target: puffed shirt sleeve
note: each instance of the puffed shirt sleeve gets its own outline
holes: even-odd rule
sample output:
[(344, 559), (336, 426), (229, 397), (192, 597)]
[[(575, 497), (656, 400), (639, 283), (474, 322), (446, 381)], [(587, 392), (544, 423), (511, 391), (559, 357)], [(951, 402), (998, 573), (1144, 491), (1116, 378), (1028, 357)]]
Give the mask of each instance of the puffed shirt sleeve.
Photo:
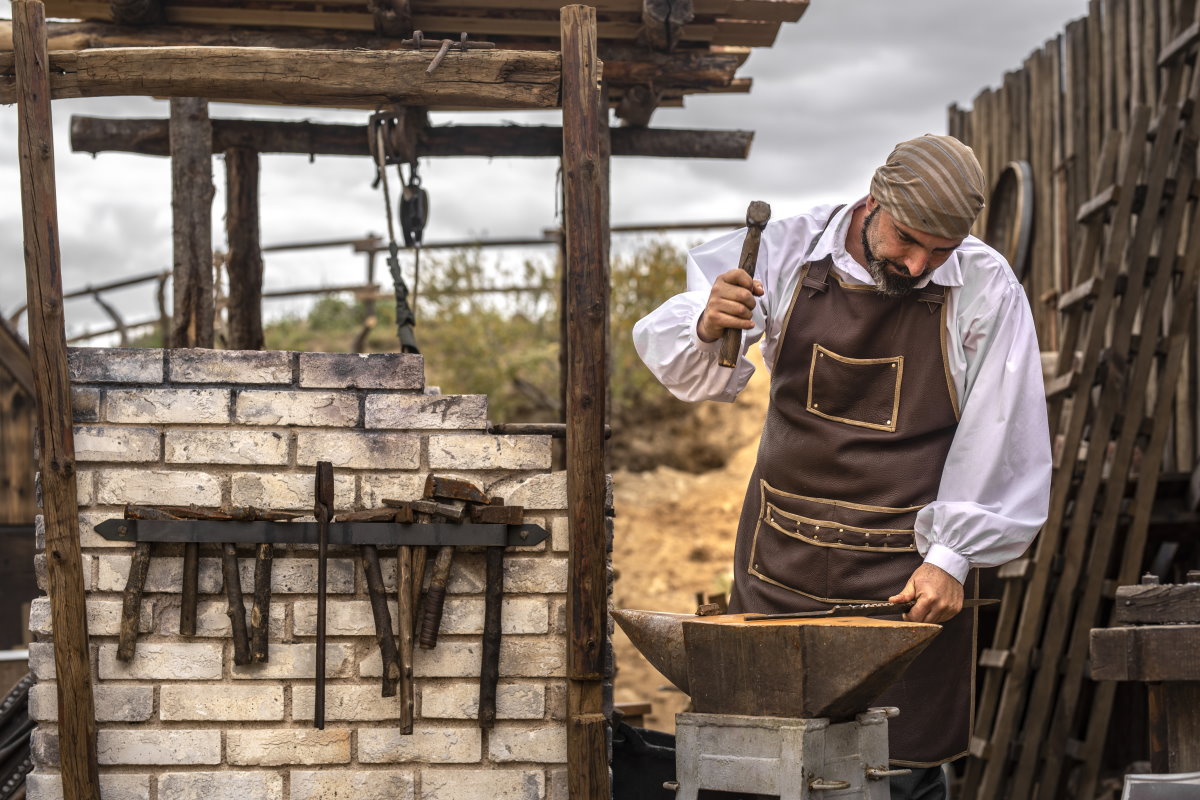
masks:
[(1023, 290), (1015, 282), (1008, 285), (991, 313), (981, 313), (963, 332), (963, 348), (967, 363), (965, 392), (958, 427), (944, 467), (936, 500), (920, 511), (915, 524), (917, 549), (932, 563), (964, 582), (970, 568), (996, 566), (1021, 556), (1047, 517), (1051, 471), (1051, 454), (1040, 358), (1031, 313)]
[[(746, 350), (763, 336), (765, 322), (762, 301), (757, 303), (752, 315), (754, 328), (743, 333), (742, 354), (734, 369), (719, 367), (718, 360), (721, 341), (705, 342), (697, 335), (697, 323), (706, 305), (712, 285), (720, 274), (737, 267), (746, 228), (717, 238), (690, 251), (687, 260), (687, 292), (675, 296), (635, 324), (633, 331), (635, 348), (643, 361), (660, 382), (679, 399), (686, 401), (714, 400), (732, 402), (747, 384), (755, 368), (745, 356)], [(760, 248), (756, 277), (765, 282), (770, 260), (765, 234)]]

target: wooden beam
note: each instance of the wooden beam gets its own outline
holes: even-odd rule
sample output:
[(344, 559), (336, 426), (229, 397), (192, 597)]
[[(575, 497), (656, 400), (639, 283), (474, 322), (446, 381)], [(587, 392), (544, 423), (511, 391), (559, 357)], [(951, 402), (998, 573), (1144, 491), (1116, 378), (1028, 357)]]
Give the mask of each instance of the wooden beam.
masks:
[(604, 185), (608, 169), (601, 139), (606, 122), (601, 92), (602, 66), (596, 51), (596, 13), (594, 8), (576, 5), (562, 8), (563, 174), (567, 332), (566, 454), (569, 534), (568, 625), (568, 795), (579, 800), (601, 800), (610, 797), (603, 691), (608, 653), (604, 417), (606, 405), (606, 323), (608, 316), (608, 276)]
[(48, 590), (51, 606), (58, 701), (58, 742), (63, 794), (65, 800), (99, 800), (95, 712), (90, 670), (87, 621), (79, 530), (72, 411), (63, 310), (53, 142), (44, 7), (40, 0), (12, 1), (17, 76), (18, 144), (31, 351), (36, 400), (38, 454), (44, 523)]
[(205, 100), (196, 97), (171, 100), (170, 145), (172, 166), (173, 254), (173, 287), (174, 307), (171, 347), (213, 347), (213, 295), (211, 229), (211, 204), (215, 193), (211, 172), (211, 128)]
[(256, 150), (235, 146), (225, 151), (227, 194), (226, 228), (228, 245), (227, 268), (229, 287), (227, 348), (235, 350), (262, 350), (264, 345), (262, 310), (263, 261), (261, 251), (259, 217), (259, 159)]
[[(215, 154), (233, 147), (246, 147), (261, 153), (349, 156), (368, 156), (366, 127), (356, 125), (274, 121), (212, 119), (212, 147)], [(420, 155), (435, 157), (560, 157), (562, 145), (562, 128), (557, 126), (501, 126), (438, 126), (425, 128), (419, 142)], [(611, 131), (613, 155), (676, 158), (745, 159), (748, 155), (753, 132), (646, 128), (618, 128)], [(71, 122), (71, 148), (77, 152), (121, 152), (160, 156), (169, 155), (167, 120), (143, 119), (112, 119), (74, 115)]]
[[(347, 49), (388, 51), (400, 49), (399, 40), (366, 34), (334, 31), (256, 30), (205, 27), (165, 26), (130, 28), (95, 22), (50, 23), (51, 50), (79, 50), (124, 47), (200, 46), (217, 47), (255, 46), (291, 49)], [(677, 50), (670, 54), (650, 52), (643, 47), (613, 42), (599, 48), (606, 80), (612, 88), (651, 83), (664, 90), (671, 88), (705, 90), (729, 85), (751, 51), (747, 48), (725, 47), (717, 51), (702, 49)], [(0, 51), (11, 50), (11, 23), (0, 19)]]
[[(493, 50), (451, 52), (431, 75), (425, 72), (436, 51), (367, 51), (333, 50), (320, 52), (256, 47), (143, 47), (54, 52), (50, 55), (51, 99), (124, 95), (144, 95), (168, 97), (204, 97), (211, 100), (298, 105), (354, 105), (391, 104), (462, 107), (511, 108), (547, 108), (559, 105), (559, 54), (552, 52)], [(11, 55), (0, 53), (0, 103), (12, 103), (16, 97)]]
[(693, 21), (694, 13), (692, 0), (643, 0), (642, 15), (643, 26), (638, 38), (640, 42), (656, 50), (667, 52), (672, 51), (683, 37), (685, 25)]
[(162, 0), (110, 0), (110, 9), (114, 24), (136, 26), (162, 23), (164, 19)]

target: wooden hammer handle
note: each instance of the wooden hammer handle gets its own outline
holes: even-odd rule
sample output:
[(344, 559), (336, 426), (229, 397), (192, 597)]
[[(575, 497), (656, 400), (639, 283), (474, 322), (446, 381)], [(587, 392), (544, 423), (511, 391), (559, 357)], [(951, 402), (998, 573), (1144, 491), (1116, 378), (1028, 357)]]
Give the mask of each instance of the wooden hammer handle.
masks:
[[(752, 201), (749, 205), (746, 216), (747, 230), (739, 261), (739, 268), (746, 272), (750, 277), (754, 277), (760, 246), (762, 232), (771, 216), (771, 208), (766, 202)], [(741, 352), (742, 330), (737, 328), (727, 328), (722, 335), (719, 363), (722, 367), (732, 368), (736, 365)]]

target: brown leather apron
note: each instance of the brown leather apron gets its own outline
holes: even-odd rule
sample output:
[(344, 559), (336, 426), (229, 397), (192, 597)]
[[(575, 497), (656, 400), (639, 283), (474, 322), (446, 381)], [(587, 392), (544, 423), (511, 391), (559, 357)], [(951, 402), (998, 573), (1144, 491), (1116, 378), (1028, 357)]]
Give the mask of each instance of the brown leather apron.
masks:
[[(942, 470), (957, 424), (957, 398), (945, 358), (945, 287), (933, 284), (902, 298), (888, 297), (867, 286), (843, 284), (831, 273), (832, 259), (803, 265), (772, 374), (771, 400), (738, 531), (731, 611), (776, 613), (826, 608), (832, 602), (882, 601), (899, 592), (923, 560), (915, 548), (913, 527), (918, 510), (936, 498)], [(966, 754), (972, 714), (974, 612), (964, 612), (945, 624), (943, 631), (874, 705), (898, 706), (901, 715), (890, 722), (891, 760), (901, 766), (931, 766)], [(967, 586), (967, 597), (974, 593), (973, 575)]]

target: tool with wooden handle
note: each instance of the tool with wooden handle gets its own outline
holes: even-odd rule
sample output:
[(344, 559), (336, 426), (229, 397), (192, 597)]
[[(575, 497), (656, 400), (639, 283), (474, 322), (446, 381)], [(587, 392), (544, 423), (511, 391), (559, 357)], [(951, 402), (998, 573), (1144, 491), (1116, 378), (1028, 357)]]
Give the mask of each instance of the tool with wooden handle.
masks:
[(454, 546), (443, 546), (437, 551), (425, 599), (419, 637), (419, 644), (422, 649), (432, 649), (436, 647), (442, 617), (447, 586), (454, 554)]
[[(900, 615), (909, 612), (916, 604), (916, 600), (902, 603), (891, 603), (887, 602), (834, 605), (827, 609), (798, 612), (771, 614), (749, 615), (744, 618), (744, 622), (775, 620), (839, 617), (858, 617)], [(963, 610), (997, 604), (1000, 600), (987, 598), (981, 599), (971, 598), (963, 601)]]
[[(754, 277), (760, 246), (762, 232), (770, 218), (771, 212), (769, 204), (761, 201), (752, 201), (749, 205), (746, 216), (747, 232), (743, 244), (738, 266), (752, 278)], [(741, 353), (742, 330), (737, 328), (727, 328), (722, 337), (719, 361), (720, 366), (730, 368), (735, 366)]]
[(314, 500), (314, 512), (318, 527), (318, 570), (314, 709), (314, 727), (323, 730), (325, 722), (325, 688), (327, 557), (330, 521), (333, 515), (334, 495), (333, 471), (331, 462), (319, 461), (316, 466)]

